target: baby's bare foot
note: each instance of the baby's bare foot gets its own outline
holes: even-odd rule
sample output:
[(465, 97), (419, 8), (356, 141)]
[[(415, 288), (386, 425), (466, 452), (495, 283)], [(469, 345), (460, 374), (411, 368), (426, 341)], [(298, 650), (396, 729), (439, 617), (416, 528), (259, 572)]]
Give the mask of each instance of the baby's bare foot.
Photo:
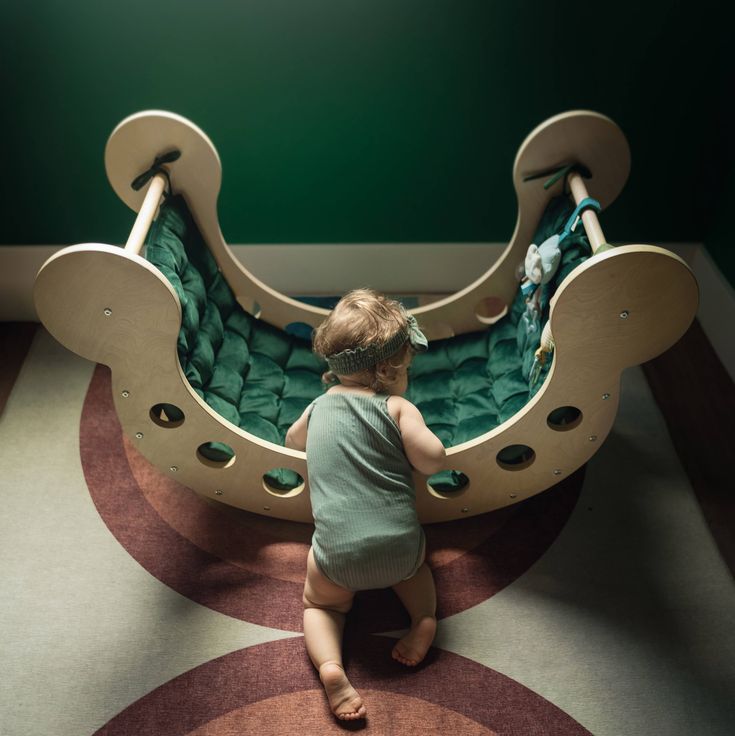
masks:
[(342, 720), (355, 720), (366, 717), (366, 710), (361, 697), (349, 682), (342, 666), (335, 662), (328, 662), (321, 665), (319, 672), (332, 711), (336, 717)]
[(415, 666), (423, 660), (434, 639), (436, 632), (436, 618), (427, 616), (419, 620), (399, 642), (393, 648), (392, 655), (394, 659), (407, 666)]

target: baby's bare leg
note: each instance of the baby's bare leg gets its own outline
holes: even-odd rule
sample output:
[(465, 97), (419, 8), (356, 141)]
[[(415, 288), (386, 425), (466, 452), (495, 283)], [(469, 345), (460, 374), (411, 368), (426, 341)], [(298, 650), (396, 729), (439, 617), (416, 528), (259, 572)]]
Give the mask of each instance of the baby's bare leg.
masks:
[(436, 631), (436, 593), (432, 574), (430, 568), (424, 563), (413, 577), (403, 581), (393, 586), (394, 590), (407, 610), (411, 618), (411, 627), (409, 631), (395, 646), (392, 653), (393, 658), (408, 666), (414, 666), (423, 660), (434, 639)]
[(354, 593), (335, 584), (323, 575), (318, 568), (310, 549), (307, 565), (307, 574), (303, 597), (304, 607), (304, 635), (307, 651), (314, 665), (318, 670), (333, 713), (342, 720), (353, 720), (366, 717), (366, 709), (361, 698), (349, 682), (344, 671), (341, 652), (345, 615), (351, 608)]

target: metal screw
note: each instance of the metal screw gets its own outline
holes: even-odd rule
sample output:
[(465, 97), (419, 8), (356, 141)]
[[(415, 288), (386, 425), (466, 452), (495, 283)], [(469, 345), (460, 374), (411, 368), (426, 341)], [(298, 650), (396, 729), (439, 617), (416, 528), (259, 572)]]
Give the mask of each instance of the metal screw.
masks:
[(511, 493), (510, 496), (510, 498), (516, 498), (517, 496), (517, 494), (515, 493)]
[(223, 495), (223, 491), (218, 489), (219, 490), (215, 490), (215, 494), (218, 496), (222, 496)]
[(135, 435), (137, 439), (142, 439), (144, 435), (140, 432), (139, 432)]
[(130, 396), (130, 392), (126, 390), (123, 390), (121, 394), (123, 398), (127, 398)]
[(176, 466), (170, 466), (170, 471), (172, 472), (176, 472), (178, 471), (178, 467)]
[(607, 400), (609, 399), (611, 395), (608, 393), (604, 393), (602, 397), (603, 400)]
[(110, 317), (112, 314), (112, 310), (109, 308), (105, 308), (104, 310), (104, 314), (105, 316)]
[(462, 513), (467, 513), (469, 511), (469, 507), (464, 507), (461, 509)]
[(559, 475), (563, 474), (562, 473), (561, 469), (554, 469), (553, 474), (558, 476)]
[(271, 509), (271, 507), (269, 506), (265, 506), (262, 508), (266, 511), (270, 511)]
[(587, 439), (591, 442), (595, 442), (597, 440), (597, 436), (595, 435), (590, 435)]
[(629, 312), (628, 310), (624, 310), (620, 313), (619, 317), (622, 319), (627, 319), (629, 316)]

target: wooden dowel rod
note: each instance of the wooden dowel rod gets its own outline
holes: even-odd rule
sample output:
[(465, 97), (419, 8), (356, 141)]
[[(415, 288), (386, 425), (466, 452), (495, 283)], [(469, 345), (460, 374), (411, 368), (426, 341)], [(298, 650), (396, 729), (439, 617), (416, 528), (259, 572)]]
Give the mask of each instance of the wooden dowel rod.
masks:
[[(596, 212), (591, 209), (586, 209), (582, 214), (582, 220), (593, 254), (606, 242)], [(589, 196), (582, 176), (578, 173), (573, 171), (569, 174), (568, 181), (576, 205)]]
[(156, 174), (152, 179), (140, 210), (125, 246), (125, 250), (132, 253), (139, 254), (142, 248), (149, 229), (159, 205), (166, 183), (166, 179), (163, 174)]

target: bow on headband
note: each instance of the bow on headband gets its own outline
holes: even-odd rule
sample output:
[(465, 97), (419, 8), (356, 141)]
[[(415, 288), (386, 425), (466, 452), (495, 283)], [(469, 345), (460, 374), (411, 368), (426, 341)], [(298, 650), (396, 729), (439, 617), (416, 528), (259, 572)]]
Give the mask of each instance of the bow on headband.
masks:
[(415, 352), (425, 352), (428, 348), (428, 341), (419, 328), (414, 315), (408, 315), (406, 328), (398, 332), (385, 343), (379, 345), (374, 343), (367, 346), (353, 349), (348, 349), (326, 357), (327, 363), (330, 371), (338, 375), (350, 375), (365, 370), (397, 353), (408, 340)]

